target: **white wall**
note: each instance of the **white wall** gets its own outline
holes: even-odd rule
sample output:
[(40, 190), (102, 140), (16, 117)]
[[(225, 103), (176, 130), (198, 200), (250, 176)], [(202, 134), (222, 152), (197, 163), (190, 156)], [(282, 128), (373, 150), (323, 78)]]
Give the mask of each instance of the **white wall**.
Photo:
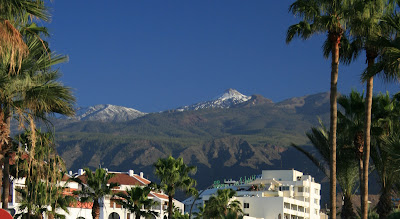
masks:
[(296, 181), (297, 176), (302, 176), (303, 174), (304, 173), (294, 170), (263, 170), (262, 173), (262, 179), (274, 179), (280, 181)]
[[(242, 205), (243, 212), (248, 214), (252, 217), (260, 218), (273, 219), (278, 219), (279, 214), (283, 215), (283, 197), (267, 197), (269, 198), (261, 197), (236, 197), (236, 199), (240, 201)], [(249, 208), (244, 208), (244, 203), (249, 203)]]

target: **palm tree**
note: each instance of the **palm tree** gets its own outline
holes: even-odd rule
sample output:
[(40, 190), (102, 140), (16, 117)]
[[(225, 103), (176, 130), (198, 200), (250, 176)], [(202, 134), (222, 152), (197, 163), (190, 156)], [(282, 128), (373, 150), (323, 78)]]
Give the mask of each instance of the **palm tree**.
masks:
[(46, 186), (45, 182), (39, 181), (38, 182), (26, 181), (25, 184), (26, 187), (24, 189), (20, 188), (16, 188), (17, 192), (21, 193), (22, 201), (20, 204), (19, 209), (22, 213), (16, 214), (14, 218), (21, 218), (19, 217), (30, 219), (37, 219), (35, 218), (41, 219), (43, 218), (43, 214), (47, 209), (47, 198), (44, 194), (46, 193)]
[[(360, 42), (358, 49), (362, 49), (366, 51), (367, 71), (374, 65), (375, 60), (379, 54), (379, 47), (373, 43), (379, 35), (384, 35), (388, 34), (388, 30), (381, 25), (381, 18), (386, 14), (392, 13), (394, 9), (394, 1), (380, 0), (369, 0), (365, 1), (359, 1), (356, 7), (355, 13), (353, 14), (350, 25), (352, 34), (356, 41)], [(371, 122), (372, 110), (373, 84), (374, 76), (371, 75), (362, 79), (366, 82), (365, 113), (364, 126), (364, 143), (365, 145), (363, 149), (363, 171), (362, 173), (363, 177), (361, 185), (361, 203), (363, 214), (363, 218), (366, 219), (368, 211), (368, 184), (369, 166), (371, 138)]]
[(173, 214), (172, 218), (175, 219), (189, 219), (189, 214), (182, 214), (181, 210), (178, 208), (174, 208)]
[(198, 211), (193, 213), (193, 215), (196, 217), (194, 218), (199, 218), (199, 219), (204, 217), (205, 206), (203, 203), (203, 206), (200, 206), (198, 207)]
[[(63, 188), (58, 185), (63, 175), (63, 170), (65, 170), (65, 166), (63, 161), (55, 152), (54, 140), (51, 133), (43, 133), (38, 131), (36, 136), (38, 144), (37, 150), (35, 154), (34, 161), (30, 162), (30, 157), (23, 156), (28, 154), (32, 147), (32, 141), (30, 132), (28, 131), (14, 138), (14, 148), (16, 160), (14, 165), (11, 166), (11, 172), (14, 178), (25, 178), (26, 187), (18, 190), (24, 198), (22, 209), (26, 209), (28, 213), (25, 216), (29, 218), (33, 215), (42, 215), (42, 213), (46, 212), (50, 215), (55, 215), (56, 209), (60, 208), (67, 212), (67, 208), (72, 198), (63, 195)], [(48, 210), (47, 206), (51, 206), (51, 211)], [(26, 147), (22, 148), (18, 145), (23, 145)]]
[[(40, 33), (45, 29), (31, 25), (29, 32), (23, 35), (27, 41), (30, 54), (22, 60), (18, 75), (8, 73), (8, 65), (0, 65), (0, 117), (0, 121), (2, 130), (0, 144), (9, 146), (1, 146), (0, 155), (6, 158), (0, 160), (7, 164), (8, 160), (8, 153), (11, 148), (9, 143), (10, 125), (11, 116), (15, 113), (19, 115), (21, 124), (28, 120), (32, 135), (31, 162), (35, 156), (36, 132), (35, 120), (39, 119), (45, 121), (48, 114), (58, 113), (66, 115), (74, 115), (73, 104), (75, 100), (72, 94), (71, 89), (61, 84), (58, 80), (60, 76), (59, 72), (51, 69), (51, 67), (66, 60), (65, 56), (58, 55), (50, 52), (48, 48), (43, 46), (44, 42), (34, 36)], [(6, 174), (3, 178), (3, 186), (8, 187), (7, 166), (6, 164), (4, 169)], [(3, 193), (2, 198), (3, 208), (7, 208), (8, 202), (4, 200), (8, 195)], [(4, 171), (0, 170), (0, 177)]]
[(332, 46), (331, 55), (331, 74), (330, 97), (330, 150), (331, 161), (330, 176), (330, 188), (331, 218), (336, 219), (336, 141), (337, 119), (337, 87), (339, 60), (339, 50), (340, 44), (343, 34), (346, 30), (349, 12), (352, 8), (352, 0), (332, 0), (328, 1), (324, 0), (298, 0), (289, 6), (289, 11), (296, 15), (304, 19), (297, 24), (290, 26), (287, 32), (286, 42), (290, 43), (295, 36), (299, 37), (306, 40), (314, 34), (321, 33), (327, 33), (329, 42)]
[(233, 214), (237, 217), (241, 215), (243, 212), (241, 208), (241, 203), (237, 200), (230, 200), (236, 195), (236, 191), (235, 191), (231, 189), (221, 189), (217, 191), (217, 195), (212, 195), (205, 206), (204, 212), (204, 216), (207, 218), (224, 218), (228, 216)]
[(119, 204), (120, 204), (130, 212), (134, 214), (136, 219), (140, 219), (141, 217), (154, 216), (158, 216), (158, 213), (151, 210), (150, 208), (156, 204), (156, 202), (150, 199), (148, 199), (148, 195), (149, 195), (151, 191), (149, 187), (145, 186), (147, 187), (133, 187), (129, 189), (127, 189), (125, 193), (121, 192), (116, 195), (121, 198), (123, 198), (117, 200)]
[(73, 196), (69, 196), (62, 193), (65, 191), (65, 187), (63, 187), (56, 185), (54, 187), (54, 185), (49, 188), (48, 189), (48, 193), (50, 198), (49, 203), (50, 208), (51, 206), (51, 211), (47, 210), (48, 219), (61, 218), (65, 218), (65, 216), (57, 212), (58, 209), (62, 209), (64, 212), (69, 213), (68, 207), (70, 207), (70, 204), (75, 202), (76, 200)]
[(93, 219), (99, 219), (100, 211), (100, 202), (105, 196), (112, 195), (112, 189), (118, 186), (118, 183), (109, 183), (109, 181), (115, 174), (109, 174), (107, 170), (99, 168), (93, 173), (89, 168), (85, 168), (85, 174), (82, 179), (77, 177), (71, 179), (76, 182), (80, 185), (81, 189), (74, 192), (74, 194), (79, 196), (81, 202), (92, 202), (93, 204), (92, 211), (92, 215)]
[(348, 140), (352, 140), (354, 145), (355, 153), (356, 158), (357, 156), (359, 167), (359, 179), (360, 183), (361, 193), (362, 194), (363, 182), (363, 160), (364, 138), (364, 133), (365, 103), (363, 95), (353, 90), (348, 96), (346, 95), (339, 97), (338, 102), (343, 110), (338, 112), (338, 117), (340, 124), (339, 131), (340, 135), (345, 135)]
[(196, 184), (195, 180), (188, 175), (196, 173), (196, 167), (192, 166), (188, 166), (184, 163), (182, 158), (175, 159), (174, 157), (170, 156), (167, 158), (161, 158), (154, 164), (155, 170), (155, 174), (160, 180), (160, 186), (168, 196), (168, 218), (172, 218), (173, 212), (173, 200), (176, 190), (182, 190), (190, 194), (194, 194), (196, 190), (194, 187)]
[(392, 202), (391, 201), (392, 195), (395, 190), (395, 186), (400, 180), (400, 173), (396, 164), (393, 158), (393, 150), (397, 147), (396, 143), (399, 137), (399, 133), (396, 132), (400, 127), (400, 123), (398, 119), (400, 116), (400, 102), (395, 96), (391, 99), (387, 92), (385, 95), (381, 94), (376, 99), (376, 106), (374, 109), (378, 115), (375, 119), (378, 122), (381, 129), (381, 135), (377, 138), (373, 139), (373, 144), (371, 144), (371, 157), (377, 173), (381, 187), (381, 193), (377, 207), (377, 212), (380, 218), (383, 219), (387, 218), (392, 210)]
[[(357, 171), (358, 169), (356, 160), (351, 146), (352, 140), (348, 138), (342, 132), (338, 132), (338, 152), (337, 161), (338, 173), (337, 178), (342, 191), (344, 200), (341, 213), (341, 218), (355, 218), (355, 215), (352, 203), (352, 197), (356, 190), (357, 176)], [(319, 154), (319, 156), (317, 156), (296, 145), (291, 145), (308, 157), (328, 178), (329, 176), (330, 160), (329, 133), (322, 124), (320, 128), (313, 127), (307, 135), (312, 144)], [(339, 121), (339, 131), (341, 126)], [(318, 158), (322, 156), (322, 160)]]
[(28, 55), (29, 51), (28, 47), (25, 43), (23, 37), (20, 32), (20, 29), (26, 25), (31, 23), (35, 19), (40, 19), (45, 21), (49, 20), (50, 16), (43, 0), (0, 0), (0, 56), (3, 62), (9, 64), (9, 72), (13, 73), (17, 64), (20, 68), (22, 61), (22, 59)]
[(242, 215), (238, 215), (237, 212), (232, 211), (228, 211), (228, 214), (222, 218), (225, 219), (242, 219), (245, 217)]
[[(400, 38), (397, 36), (400, 31), (400, 15), (396, 11), (391, 14), (383, 17), (382, 20), (385, 27), (390, 30), (388, 34), (383, 34), (378, 37), (374, 44), (381, 48), (381, 54), (378, 58), (377, 63), (367, 68), (363, 74), (363, 78), (366, 79), (371, 78), (378, 74), (387, 81), (392, 81), (400, 79), (400, 70), (399, 66), (400, 62)], [(399, 4), (396, 0), (397, 8)]]

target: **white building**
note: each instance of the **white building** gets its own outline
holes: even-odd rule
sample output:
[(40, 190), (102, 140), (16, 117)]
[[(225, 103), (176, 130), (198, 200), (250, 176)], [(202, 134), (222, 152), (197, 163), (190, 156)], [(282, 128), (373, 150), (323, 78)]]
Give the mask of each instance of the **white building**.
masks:
[[(151, 182), (143, 177), (143, 173), (135, 174), (133, 170), (128, 171), (130, 172), (108, 172), (116, 175), (110, 179), (109, 183), (119, 183), (119, 186), (114, 190), (115, 192), (124, 191), (129, 188), (139, 186), (146, 186), (151, 183)], [(100, 201), (100, 219), (135, 219), (134, 215), (117, 203), (115, 198), (109, 196)], [(91, 219), (92, 203), (82, 203), (78, 202), (68, 208), (70, 214), (68, 214), (63, 211), (59, 211), (59, 213), (64, 214), (67, 219)], [(24, 187), (25, 179), (14, 179), (10, 184), (9, 209), (15, 209), (16, 213), (19, 213), (18, 207), (21, 200), (21, 195), (14, 189)], [(152, 210), (158, 212), (159, 216), (157, 218), (163, 219), (167, 217), (168, 196), (162, 193), (155, 192), (151, 192), (148, 197), (154, 200), (159, 204), (151, 208)], [(66, 182), (70, 177), (75, 176), (79, 178), (85, 183), (85, 176), (84, 172), (81, 168), (77, 174), (73, 174), (65, 175), (59, 185), (63, 186), (67, 183), (64, 193), (71, 195), (73, 191), (81, 189), (79, 184), (75, 182)], [(184, 209), (184, 204), (174, 199), (174, 206), (180, 209), (183, 214)]]
[[(320, 195), (321, 185), (315, 182), (313, 177), (309, 175), (303, 175), (303, 173), (295, 170), (263, 170), (261, 176), (256, 179), (240, 184), (233, 182), (229, 185), (223, 186), (226, 188), (231, 188), (237, 192), (237, 196), (233, 198), (241, 202), (244, 215), (254, 218), (275, 219), (319, 219), (320, 205), (321, 196)], [(198, 211), (198, 207), (203, 205), (211, 196), (215, 194), (218, 189), (214, 188), (205, 190), (195, 202), (193, 207), (192, 212)], [(193, 197), (184, 201), (185, 207), (185, 211), (189, 214), (193, 201)]]

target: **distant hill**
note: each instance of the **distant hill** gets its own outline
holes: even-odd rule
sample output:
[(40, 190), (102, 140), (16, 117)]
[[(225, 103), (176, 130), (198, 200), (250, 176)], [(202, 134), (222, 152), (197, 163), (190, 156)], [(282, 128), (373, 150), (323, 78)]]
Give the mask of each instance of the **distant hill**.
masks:
[(262, 169), (281, 169), (294, 168), (307, 173), (318, 174), (318, 170), (299, 153), (287, 147), (292, 143), (303, 145), (308, 143), (305, 133), (313, 126), (318, 125), (318, 117), (325, 121), (329, 119), (329, 93), (323, 93), (294, 98), (276, 103), (260, 95), (246, 96), (230, 88), (223, 94), (213, 100), (204, 102), (159, 113), (138, 114), (136, 118), (124, 116), (126, 109), (117, 106), (105, 105), (84, 111), (77, 116), (81, 119), (59, 119), (55, 121), (57, 140), (57, 151), (64, 159), (68, 169), (75, 170), (84, 167), (96, 168), (100, 165), (111, 170), (125, 171), (132, 169), (145, 172), (145, 176), (153, 179), (153, 164), (158, 158), (170, 155), (183, 157), (185, 162), (198, 167), (196, 178), (199, 183), (199, 188), (205, 188), (216, 179), (229, 178), (259, 174)]

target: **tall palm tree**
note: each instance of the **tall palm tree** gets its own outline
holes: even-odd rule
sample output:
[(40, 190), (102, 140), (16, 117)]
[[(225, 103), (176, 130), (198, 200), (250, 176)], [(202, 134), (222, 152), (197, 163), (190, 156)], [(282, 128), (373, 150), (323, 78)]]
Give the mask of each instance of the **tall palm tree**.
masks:
[[(400, 77), (400, 41), (400, 37), (397, 36), (400, 31), (400, 15), (396, 11), (388, 15), (384, 16), (382, 19), (383, 26), (390, 30), (385, 34), (381, 34), (373, 43), (380, 48), (380, 55), (377, 60), (377, 63), (367, 68), (364, 73), (363, 76), (364, 79), (368, 79), (373, 77), (377, 75), (382, 77), (386, 81), (391, 81), (398, 80)], [(400, 2), (396, 1), (397, 7), (398, 8)]]
[(286, 42), (290, 43), (295, 36), (299, 37), (306, 40), (314, 34), (327, 33), (329, 42), (332, 46), (331, 57), (331, 74), (330, 97), (330, 145), (331, 153), (330, 184), (330, 190), (331, 218), (336, 219), (336, 141), (337, 119), (337, 84), (339, 68), (339, 50), (340, 44), (343, 34), (346, 30), (349, 12), (352, 8), (353, 0), (332, 0), (328, 1), (324, 0), (298, 0), (289, 6), (289, 11), (296, 15), (304, 19), (297, 24), (290, 26), (287, 32)]
[(93, 219), (99, 219), (100, 211), (100, 201), (106, 196), (112, 195), (112, 189), (118, 186), (118, 183), (109, 183), (109, 181), (115, 174), (109, 174), (107, 170), (100, 168), (96, 169), (94, 173), (88, 168), (85, 168), (85, 174), (82, 179), (77, 177), (71, 179), (76, 182), (80, 185), (81, 189), (74, 192), (74, 194), (79, 196), (81, 202), (92, 202), (93, 204), (92, 211), (92, 215)]
[[(24, 39), (27, 43), (28, 48), (30, 52), (28, 56), (24, 57), (21, 64), (18, 69), (19, 74), (9, 74), (9, 64), (5, 63), (0, 63), (0, 121), (2, 129), (0, 143), (1, 147), (0, 151), (1, 161), (8, 164), (8, 153), (10, 149), (9, 141), (10, 127), (10, 121), (13, 114), (19, 114), (20, 125), (27, 121), (30, 125), (33, 142), (32, 141), (31, 161), (35, 156), (35, 133), (36, 127), (34, 121), (38, 119), (44, 121), (49, 114), (58, 113), (66, 115), (74, 115), (73, 104), (75, 100), (72, 94), (71, 89), (61, 84), (58, 80), (60, 76), (59, 71), (51, 69), (54, 65), (66, 61), (67, 57), (52, 53), (48, 47), (46, 42), (36, 36), (47, 35), (46, 28), (39, 27), (32, 23), (29, 26), (24, 28), (23, 35)], [(5, 176), (3, 182), (4, 187), (8, 187), (7, 164), (4, 169), (0, 171), (0, 177), (5, 172)], [(2, 200), (3, 208), (7, 208), (8, 202), (4, 200), (8, 195), (6, 194), (8, 190), (3, 190)]]
[(26, 57), (29, 52), (28, 48), (24, 41), (23, 37), (20, 32), (21, 27), (23, 27), (27, 24), (31, 23), (34, 19), (40, 19), (45, 21), (49, 20), (50, 16), (43, 0), (0, 0), (0, 57), (2, 58), (2, 62), (9, 64), (9, 72), (14, 73), (17, 65), (20, 67), (23, 58)]
[[(355, 41), (360, 42), (358, 49), (364, 50), (366, 55), (367, 69), (371, 68), (374, 65), (375, 61), (379, 54), (379, 47), (373, 43), (379, 35), (383, 35), (388, 34), (388, 30), (381, 24), (381, 18), (387, 14), (391, 14), (394, 9), (394, 1), (388, 0), (366, 0), (362, 1), (358, 1), (353, 14), (350, 25), (351, 27), (351, 32), (354, 37)], [(368, 210), (368, 184), (369, 166), (371, 138), (371, 122), (372, 110), (373, 88), (374, 75), (362, 79), (366, 82), (366, 87), (364, 129), (364, 134), (363, 163), (363, 178), (361, 186), (361, 202), (363, 217), (365, 219), (367, 218)]]
[(140, 219), (141, 217), (154, 216), (158, 216), (157, 212), (151, 210), (151, 207), (155, 205), (157, 203), (156, 202), (150, 199), (148, 199), (148, 195), (149, 195), (151, 191), (149, 187), (145, 186), (147, 187), (133, 187), (129, 189), (126, 190), (126, 192), (121, 192), (116, 195), (121, 198), (123, 198), (117, 200), (119, 204), (120, 204), (126, 209), (130, 212), (134, 214), (136, 219)]
[(224, 218), (228, 216), (233, 214), (237, 217), (241, 215), (243, 212), (241, 208), (241, 203), (237, 200), (230, 200), (236, 195), (236, 191), (235, 191), (231, 189), (219, 189), (221, 190), (217, 190), (217, 195), (212, 195), (205, 206), (204, 212), (204, 216), (207, 218)]
[(381, 134), (379, 138), (373, 139), (371, 146), (371, 157), (377, 173), (381, 187), (380, 196), (377, 208), (377, 212), (380, 218), (383, 219), (387, 218), (392, 210), (392, 202), (391, 201), (392, 195), (395, 190), (395, 186), (400, 180), (400, 172), (397, 170), (398, 168), (393, 161), (392, 147), (396, 147), (396, 144), (392, 144), (400, 137), (397, 131), (400, 127), (399, 116), (400, 118), (400, 103), (394, 96), (391, 100), (387, 92), (385, 95), (381, 94), (374, 100), (376, 103), (374, 109), (377, 113), (378, 117), (374, 118), (378, 122), (381, 129)]
[(168, 218), (172, 218), (173, 212), (173, 199), (175, 195), (176, 190), (182, 190), (190, 194), (194, 194), (197, 190), (193, 187), (196, 185), (196, 181), (188, 175), (193, 174), (197, 171), (195, 166), (188, 166), (184, 163), (182, 158), (175, 158), (171, 156), (167, 158), (161, 158), (154, 164), (155, 170), (155, 175), (161, 180), (160, 185), (162, 189), (168, 196)]

